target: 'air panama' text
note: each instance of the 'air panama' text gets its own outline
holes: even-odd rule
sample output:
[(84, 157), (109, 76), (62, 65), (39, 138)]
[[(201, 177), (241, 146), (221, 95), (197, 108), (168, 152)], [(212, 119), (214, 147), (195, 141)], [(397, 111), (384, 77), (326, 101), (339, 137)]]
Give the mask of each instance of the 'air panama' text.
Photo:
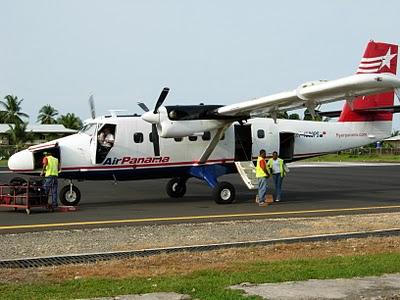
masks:
[(117, 157), (111, 158), (107, 158), (103, 164), (104, 165), (130, 165), (140, 164), (161, 163), (165, 163), (169, 162), (170, 158), (171, 157), (136, 157), (124, 156), (126, 157), (118, 158)]

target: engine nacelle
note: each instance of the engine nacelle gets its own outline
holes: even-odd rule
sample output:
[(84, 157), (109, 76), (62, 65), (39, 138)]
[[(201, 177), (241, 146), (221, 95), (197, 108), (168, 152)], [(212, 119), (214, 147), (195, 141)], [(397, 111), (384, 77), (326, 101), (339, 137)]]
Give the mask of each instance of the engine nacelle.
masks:
[(164, 138), (175, 138), (188, 136), (195, 135), (200, 135), (207, 131), (211, 131), (219, 128), (223, 126), (226, 122), (217, 120), (194, 120), (176, 121), (172, 121), (167, 118), (165, 121), (161, 115), (161, 122), (157, 124), (157, 128), (160, 136)]
[(157, 126), (158, 135), (164, 138), (177, 138), (195, 135), (201, 135), (206, 131), (211, 131), (223, 127), (228, 122), (233, 122), (229, 119), (214, 119), (213, 110), (220, 107), (220, 105), (194, 105), (190, 106), (166, 106), (168, 107), (160, 106), (157, 113), (151, 112), (147, 112), (142, 115), (142, 119), (152, 124)]
[(206, 131), (211, 131), (222, 127), (226, 122), (226, 120), (205, 119), (207, 116), (207, 112), (219, 106), (170, 106), (166, 107), (160, 107), (159, 112), (159, 121), (157, 124), (157, 129), (160, 136), (164, 138), (176, 138), (194, 135), (201, 135)]

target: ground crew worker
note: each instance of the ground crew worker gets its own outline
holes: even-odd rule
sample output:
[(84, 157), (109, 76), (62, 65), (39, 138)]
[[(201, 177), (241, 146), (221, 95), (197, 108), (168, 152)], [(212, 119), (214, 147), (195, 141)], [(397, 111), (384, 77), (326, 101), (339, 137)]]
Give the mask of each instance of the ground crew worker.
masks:
[(45, 176), (43, 188), (47, 194), (51, 191), (52, 199), (52, 203), (51, 208), (53, 212), (58, 206), (57, 194), (58, 186), (58, 175), (60, 171), (60, 163), (58, 159), (53, 156), (50, 152), (44, 152), (45, 157), (43, 159), (43, 168), (40, 176)]
[(258, 180), (258, 198), (259, 206), (267, 206), (269, 205), (265, 202), (267, 193), (267, 180), (269, 176), (267, 165), (265, 160), (266, 156), (266, 151), (263, 149), (261, 149), (257, 160), (256, 171), (256, 176)]
[(281, 200), (282, 188), (282, 181), (286, 174), (284, 166), (284, 161), (280, 158), (278, 156), (277, 150), (273, 152), (273, 158), (269, 159), (267, 164), (269, 172), (272, 173), (274, 183), (275, 187), (275, 201), (278, 202)]

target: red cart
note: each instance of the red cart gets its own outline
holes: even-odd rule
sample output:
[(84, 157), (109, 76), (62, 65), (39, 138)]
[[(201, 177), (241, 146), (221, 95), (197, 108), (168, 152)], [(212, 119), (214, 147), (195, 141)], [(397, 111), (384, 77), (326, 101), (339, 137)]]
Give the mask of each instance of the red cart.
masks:
[(20, 182), (16, 181), (9, 184), (0, 184), (0, 207), (7, 207), (15, 209), (13, 210), (21, 209), (25, 209), (27, 214), (29, 215), (32, 207), (40, 207), (50, 209), (48, 202), (48, 195), (43, 189), (41, 180), (31, 181), (20, 180)]

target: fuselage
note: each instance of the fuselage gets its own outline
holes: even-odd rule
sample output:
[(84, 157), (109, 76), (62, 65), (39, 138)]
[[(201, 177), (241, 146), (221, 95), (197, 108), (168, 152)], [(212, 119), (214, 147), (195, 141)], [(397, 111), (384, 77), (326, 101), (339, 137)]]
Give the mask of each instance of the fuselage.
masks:
[[(12, 156), (9, 161), (9, 169), (15, 172), (36, 175), (40, 172), (41, 167), (42, 153), (46, 150), (54, 148), (61, 162), (62, 172), (58, 175), (62, 178), (84, 180), (129, 180), (153, 178), (166, 178), (187, 176), (189, 169), (199, 165), (199, 159), (217, 131), (208, 132), (194, 136), (179, 138), (160, 138), (160, 156), (155, 156), (152, 139), (152, 128), (150, 124), (135, 116), (117, 116), (115, 117), (100, 117), (89, 122), (81, 132), (24, 150)], [(252, 160), (256, 157), (261, 149), (265, 149), (269, 157), (273, 151), (278, 151), (281, 157), (288, 161), (297, 160), (364, 145), (377, 141), (390, 136), (391, 128), (391, 121), (360, 122), (321, 122), (279, 119), (275, 122), (269, 118), (255, 118), (242, 125), (235, 123), (228, 128), (211, 155), (203, 165), (224, 165), (229, 172), (236, 172), (234, 161), (247, 161)], [(105, 153), (100, 151), (97, 136), (104, 126), (112, 127), (115, 140), (113, 146)]]

